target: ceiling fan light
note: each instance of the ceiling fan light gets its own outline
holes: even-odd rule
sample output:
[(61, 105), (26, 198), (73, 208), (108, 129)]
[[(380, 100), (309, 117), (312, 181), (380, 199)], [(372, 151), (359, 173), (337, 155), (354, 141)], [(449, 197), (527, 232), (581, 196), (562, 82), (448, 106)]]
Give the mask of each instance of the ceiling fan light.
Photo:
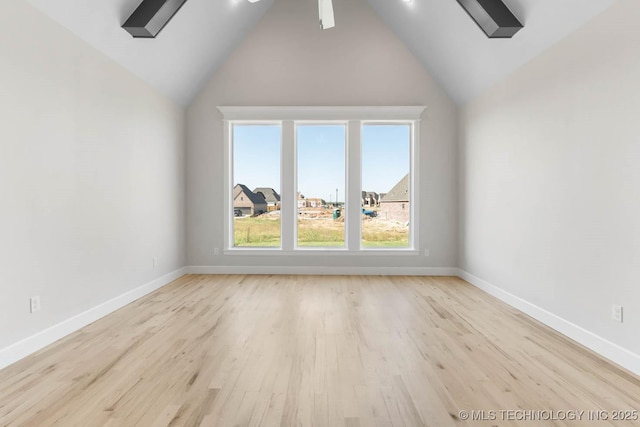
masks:
[(247, 0), (251, 3), (255, 3), (259, 1), (260, 0)]

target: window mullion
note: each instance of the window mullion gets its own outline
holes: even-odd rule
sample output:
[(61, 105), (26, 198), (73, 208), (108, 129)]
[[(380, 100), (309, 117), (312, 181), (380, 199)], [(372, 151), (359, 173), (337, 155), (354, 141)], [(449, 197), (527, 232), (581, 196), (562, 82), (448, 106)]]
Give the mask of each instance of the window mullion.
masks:
[(232, 197), (233, 189), (232, 191), (233, 159), (233, 153), (232, 148), (233, 142), (231, 130), (232, 128), (228, 120), (224, 120), (223, 123), (224, 144), (223, 151), (223, 155), (225, 159), (225, 170), (223, 182), (225, 191), (224, 189), (223, 207), (224, 213), (223, 217), (225, 226), (224, 229), (225, 236), (224, 241), (224, 247), (228, 249), (234, 247), (233, 232), (233, 221), (234, 217), (231, 213), (231, 207), (233, 204)]
[(281, 162), (281, 232), (282, 240), (281, 242), (283, 251), (291, 251), (294, 249), (296, 220), (297, 211), (296, 182), (295, 178), (296, 174), (295, 125), (294, 127), (294, 121), (288, 120), (282, 122), (282, 139)]
[(419, 230), (419, 221), (416, 219), (420, 218), (419, 213), (419, 203), (420, 199), (418, 191), (419, 176), (419, 168), (418, 168), (420, 152), (419, 150), (420, 144), (420, 132), (419, 120), (412, 121), (411, 132), (411, 177), (410, 200), (412, 201), (411, 206), (411, 215), (410, 222), (412, 229), (409, 238), (409, 244), (411, 249), (420, 250), (418, 242)]
[(347, 145), (346, 180), (347, 194), (345, 212), (346, 210), (346, 246), (348, 250), (360, 250), (361, 222), (361, 125), (361, 121), (348, 121)]

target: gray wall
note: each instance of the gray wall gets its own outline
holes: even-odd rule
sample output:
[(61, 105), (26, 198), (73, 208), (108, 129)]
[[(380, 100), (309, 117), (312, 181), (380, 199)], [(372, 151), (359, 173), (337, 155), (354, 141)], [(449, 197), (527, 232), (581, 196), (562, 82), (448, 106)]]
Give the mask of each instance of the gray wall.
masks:
[[(461, 151), (460, 264), (464, 270), (592, 333), (639, 354), (640, 306), (640, 140), (640, 27), (637, 22), (640, 11), (640, 2), (625, 0), (619, 2), (586, 26), (573, 33), (488, 92), (465, 107), (461, 114)], [(626, 310), (624, 324), (611, 321), (611, 303), (622, 304)]]
[[(455, 106), (405, 47), (370, 8), (365, 0), (342, 0), (334, 4), (338, 26), (322, 32), (317, 23), (317, 2), (313, 0), (279, 0), (223, 65), (188, 109), (187, 116), (187, 261), (189, 265), (263, 266), (286, 266), (290, 265), (455, 267), (456, 263), (456, 178), (457, 120)], [(216, 107), (226, 105), (305, 106), (362, 105), (427, 105), (421, 128), (420, 187), (421, 212), (420, 225), (420, 247), (430, 249), (430, 257), (418, 256), (369, 257), (363, 256), (336, 257), (214, 256), (214, 248), (223, 248), (223, 141), (221, 117)]]
[[(0, 349), (146, 283), (184, 265), (184, 111), (156, 93), (151, 88), (23, 1), (5, 1), (0, 16), (0, 228)], [(41, 296), (42, 310), (29, 314), (29, 296)], [(158, 257), (159, 265), (153, 268), (152, 257)]]

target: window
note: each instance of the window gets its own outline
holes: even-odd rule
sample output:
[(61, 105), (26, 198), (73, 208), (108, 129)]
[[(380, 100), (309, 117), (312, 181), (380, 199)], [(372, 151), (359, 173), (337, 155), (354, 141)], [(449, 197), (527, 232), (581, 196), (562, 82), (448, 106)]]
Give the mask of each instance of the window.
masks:
[(297, 181), (298, 212), (297, 219), (297, 247), (345, 247), (345, 226), (344, 217), (338, 213), (345, 202), (340, 203), (340, 196), (345, 197), (345, 163), (346, 129), (345, 124), (333, 125), (304, 125), (296, 125)]
[(232, 151), (233, 155), (232, 174), (233, 180), (232, 195), (232, 236), (231, 247), (281, 247), (281, 227), (279, 198), (280, 188), (280, 161), (281, 129), (280, 125), (260, 125), (234, 124), (232, 128)]
[(227, 168), (225, 211), (228, 239), (225, 254), (307, 254), (321, 251), (325, 254), (376, 253), (418, 253), (417, 241), (418, 225), (415, 221), (419, 207), (414, 196), (417, 192), (418, 172), (416, 168), (418, 123), (423, 107), (218, 107), (224, 116)]
[(363, 200), (362, 231), (362, 247), (402, 247), (406, 248), (410, 246), (410, 210), (405, 207), (411, 203), (411, 182), (410, 178), (411, 166), (411, 125), (404, 123), (399, 124), (365, 124), (362, 128), (362, 196)]

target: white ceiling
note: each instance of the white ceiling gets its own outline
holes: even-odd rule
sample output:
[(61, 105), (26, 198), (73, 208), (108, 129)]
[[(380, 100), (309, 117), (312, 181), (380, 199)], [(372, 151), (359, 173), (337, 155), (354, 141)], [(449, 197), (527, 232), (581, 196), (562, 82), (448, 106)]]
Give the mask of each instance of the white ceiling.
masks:
[[(263, 0), (253, 4), (245, 0), (188, 0), (156, 39), (134, 39), (120, 26), (142, 0), (29, 0), (33, 5), (181, 105), (187, 105), (231, 52), (271, 6), (274, 0)], [(464, 103), (507, 75), (614, 3), (615, 0), (503, 0), (525, 26), (513, 39), (488, 39), (455, 0), (413, 0), (409, 3), (398, 0), (366, 0), (458, 104)], [(337, 25), (349, 25), (337, 17)]]
[(506, 76), (613, 4), (615, 0), (502, 0), (525, 26), (512, 39), (489, 39), (455, 0), (412, 0), (409, 4), (398, 0), (367, 0), (430, 73), (458, 104), (463, 104)]
[(233, 49), (260, 19), (272, 4), (274, 0), (265, 0), (252, 4), (245, 0), (188, 0), (155, 39), (135, 39), (120, 26), (137, 7), (142, 0), (101, 0), (97, 1), (77, 0), (27, 0), (48, 15), (180, 105), (187, 106)]

